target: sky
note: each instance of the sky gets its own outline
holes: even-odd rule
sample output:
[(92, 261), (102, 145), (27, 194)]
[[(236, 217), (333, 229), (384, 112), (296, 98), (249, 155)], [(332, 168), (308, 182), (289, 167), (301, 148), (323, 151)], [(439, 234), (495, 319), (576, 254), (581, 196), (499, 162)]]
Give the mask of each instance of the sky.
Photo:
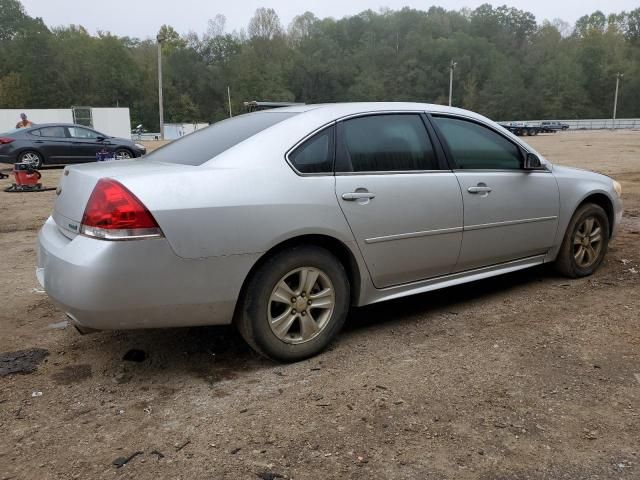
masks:
[(108, 31), (116, 35), (142, 38), (154, 37), (162, 24), (171, 24), (180, 34), (192, 31), (202, 33), (206, 31), (208, 19), (222, 13), (227, 19), (227, 31), (245, 28), (256, 9), (260, 7), (274, 8), (285, 26), (298, 14), (311, 11), (321, 18), (326, 17), (342, 18), (369, 9), (377, 11), (384, 6), (395, 10), (405, 6), (426, 10), (433, 5), (456, 10), (466, 7), (473, 9), (484, 3), (492, 3), (495, 7), (503, 4), (534, 13), (539, 24), (545, 19), (559, 18), (572, 24), (581, 16), (601, 9), (605, 14), (638, 8), (638, 0), (440, 0), (434, 3), (423, 0), (309, 0), (305, 1), (285, 0), (111, 0), (107, 2), (95, 0), (21, 0), (28, 14), (35, 17), (42, 17), (47, 25), (52, 26), (73, 24), (85, 26), (92, 34), (99, 30)]

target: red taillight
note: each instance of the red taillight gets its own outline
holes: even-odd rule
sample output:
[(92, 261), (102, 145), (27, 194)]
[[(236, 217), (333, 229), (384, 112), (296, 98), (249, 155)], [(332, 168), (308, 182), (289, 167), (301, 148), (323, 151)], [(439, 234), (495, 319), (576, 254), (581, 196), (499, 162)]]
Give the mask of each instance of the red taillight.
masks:
[(0, 144), (7, 144), (12, 143), (15, 139), (8, 137), (0, 137)]
[(81, 233), (88, 236), (111, 240), (123, 240), (160, 237), (162, 232), (152, 215), (136, 196), (120, 183), (112, 179), (100, 179), (95, 187), (88, 201), (82, 220)]

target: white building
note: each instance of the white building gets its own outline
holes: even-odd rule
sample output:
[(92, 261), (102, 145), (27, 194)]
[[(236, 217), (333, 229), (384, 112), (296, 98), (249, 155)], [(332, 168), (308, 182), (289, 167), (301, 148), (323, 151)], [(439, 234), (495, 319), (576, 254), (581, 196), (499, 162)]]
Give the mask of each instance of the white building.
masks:
[(20, 114), (25, 113), (30, 121), (35, 124), (52, 123), (76, 123), (89, 126), (102, 133), (112, 136), (127, 138), (131, 138), (131, 125), (129, 108), (104, 108), (82, 107), (74, 107), (67, 109), (0, 109), (0, 132), (5, 132), (14, 129), (16, 124), (20, 121)]

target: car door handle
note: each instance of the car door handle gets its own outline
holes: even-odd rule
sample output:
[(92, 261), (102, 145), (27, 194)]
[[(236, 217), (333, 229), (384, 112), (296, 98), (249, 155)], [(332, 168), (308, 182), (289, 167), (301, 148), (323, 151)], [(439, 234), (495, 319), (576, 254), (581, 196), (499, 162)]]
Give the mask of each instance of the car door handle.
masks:
[(349, 192), (347, 193), (343, 193), (341, 197), (342, 197), (343, 200), (349, 201), (353, 201), (361, 199), (371, 199), (375, 198), (375, 194), (374, 194), (370, 192)]
[(37, 140), (33, 142), (39, 144), (41, 144), (45, 142), (42, 140)]
[(492, 192), (492, 188), (487, 186), (476, 186), (474, 187), (468, 187), (467, 191), (472, 194), (484, 193), (488, 193)]

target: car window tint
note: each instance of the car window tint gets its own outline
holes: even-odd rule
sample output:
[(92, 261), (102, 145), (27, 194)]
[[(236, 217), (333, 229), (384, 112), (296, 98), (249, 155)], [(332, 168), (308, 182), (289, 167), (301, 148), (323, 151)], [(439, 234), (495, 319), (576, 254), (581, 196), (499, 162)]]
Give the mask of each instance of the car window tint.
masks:
[(434, 117), (435, 122), (439, 128), (459, 169), (522, 169), (522, 156), (519, 148), (513, 143), (501, 135), (488, 128), (471, 121), (448, 117)]
[(340, 164), (335, 170), (361, 172), (436, 170), (438, 166), (433, 148), (430, 141), (425, 125), (418, 114), (389, 114), (360, 117), (343, 122), (343, 145)]
[(64, 138), (66, 137), (65, 130), (62, 126), (53, 126), (51, 127), (44, 127), (39, 130), (39, 135), (43, 137), (47, 137)]
[(278, 123), (292, 117), (297, 114), (290, 112), (271, 112), (259, 112), (241, 115), (215, 123), (210, 126), (180, 138), (146, 155), (145, 160), (199, 166), (237, 144)]
[(95, 139), (99, 135), (95, 132), (84, 128), (76, 127), (69, 127), (68, 130), (71, 137), (74, 138)]
[(327, 173), (332, 172), (333, 168), (334, 146), (333, 137), (334, 127), (330, 127), (313, 136), (298, 147), (289, 155), (289, 159), (293, 166), (301, 173)]

